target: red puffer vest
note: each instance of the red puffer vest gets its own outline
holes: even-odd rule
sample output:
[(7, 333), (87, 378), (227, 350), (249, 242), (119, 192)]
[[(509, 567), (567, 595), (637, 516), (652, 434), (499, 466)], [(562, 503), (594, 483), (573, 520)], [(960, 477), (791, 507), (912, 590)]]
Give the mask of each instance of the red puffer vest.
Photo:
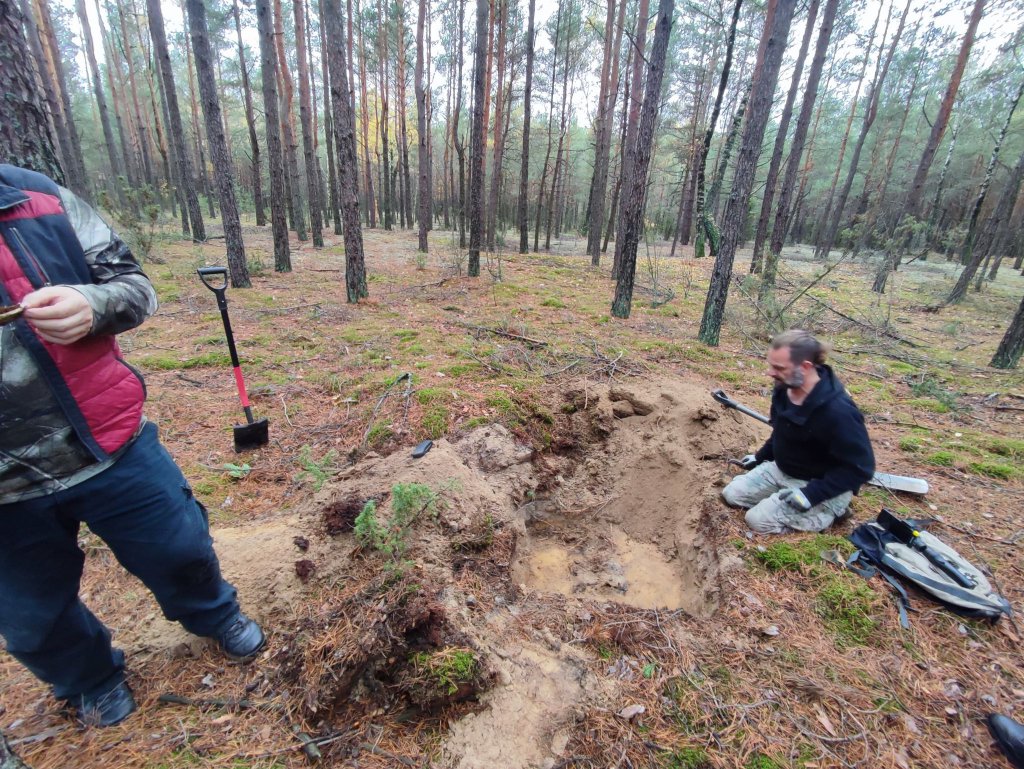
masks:
[[(49, 387), (77, 435), (98, 461), (105, 459), (129, 440), (136, 432), (141, 420), (145, 389), (141, 379), (123, 360), (116, 339), (111, 336), (88, 336), (71, 345), (52, 344), (42, 340), (23, 317), (14, 322), (18, 341), (30, 352), (38, 367), (42, 385)], [(0, 295), (5, 304), (14, 304), (33, 291), (46, 285), (81, 285), (93, 282), (82, 248), (61, 203), (57, 186), (44, 175), (3, 165), (0, 183)]]

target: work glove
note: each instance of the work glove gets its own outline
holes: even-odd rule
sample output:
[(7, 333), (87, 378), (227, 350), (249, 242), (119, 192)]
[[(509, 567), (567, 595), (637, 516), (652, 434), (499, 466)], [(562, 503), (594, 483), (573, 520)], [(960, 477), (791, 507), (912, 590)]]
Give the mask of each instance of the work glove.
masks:
[(779, 494), (779, 500), (798, 512), (807, 512), (813, 507), (801, 489), (794, 489), (789, 488), (782, 490)]
[(746, 454), (738, 463), (741, 468), (747, 471), (751, 470), (758, 466), (761, 462), (756, 458), (755, 454)]

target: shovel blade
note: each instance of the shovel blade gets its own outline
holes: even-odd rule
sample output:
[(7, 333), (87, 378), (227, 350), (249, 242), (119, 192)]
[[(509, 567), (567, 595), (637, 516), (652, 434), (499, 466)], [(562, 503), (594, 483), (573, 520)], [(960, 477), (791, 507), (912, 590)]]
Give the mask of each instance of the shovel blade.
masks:
[(234, 426), (234, 449), (236, 453), (260, 447), (266, 445), (269, 440), (269, 424), (267, 418), (262, 418), (251, 423)]

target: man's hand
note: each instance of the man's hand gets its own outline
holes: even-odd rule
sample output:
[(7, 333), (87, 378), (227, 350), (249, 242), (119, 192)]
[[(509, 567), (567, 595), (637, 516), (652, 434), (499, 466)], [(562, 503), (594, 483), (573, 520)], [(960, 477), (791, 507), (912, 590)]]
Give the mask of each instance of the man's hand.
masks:
[(788, 488), (783, 490), (779, 494), (779, 500), (798, 512), (807, 512), (813, 507), (801, 489), (794, 489)]
[(738, 461), (739, 466), (748, 472), (762, 463), (756, 458), (755, 454), (748, 454)]
[(81, 339), (89, 333), (93, 324), (93, 312), (90, 304), (83, 294), (68, 285), (45, 287), (23, 297), (21, 304), (25, 309), (24, 316), (34, 328), (41, 338), (50, 343), (69, 345)]

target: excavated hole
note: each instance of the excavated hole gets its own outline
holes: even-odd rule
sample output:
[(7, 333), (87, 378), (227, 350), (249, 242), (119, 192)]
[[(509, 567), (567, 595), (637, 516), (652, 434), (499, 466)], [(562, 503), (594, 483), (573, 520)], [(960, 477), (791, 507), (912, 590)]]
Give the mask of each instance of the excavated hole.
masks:
[[(707, 616), (717, 610), (718, 559), (709, 512), (720, 508), (715, 483), (722, 467), (706, 457), (741, 456), (754, 438), (712, 403), (706, 391), (679, 380), (663, 380), (653, 384), (614, 387), (603, 393), (590, 393), (586, 406), (574, 411), (566, 433), (576, 440), (575, 450), (560, 458), (563, 464), (550, 467), (540, 486), (551, 490), (519, 508), (523, 527), (512, 564), (513, 581), (532, 589), (590, 599), (614, 601), (640, 608), (682, 609), (696, 616)], [(579, 394), (569, 393), (568, 402), (579, 405)]]

